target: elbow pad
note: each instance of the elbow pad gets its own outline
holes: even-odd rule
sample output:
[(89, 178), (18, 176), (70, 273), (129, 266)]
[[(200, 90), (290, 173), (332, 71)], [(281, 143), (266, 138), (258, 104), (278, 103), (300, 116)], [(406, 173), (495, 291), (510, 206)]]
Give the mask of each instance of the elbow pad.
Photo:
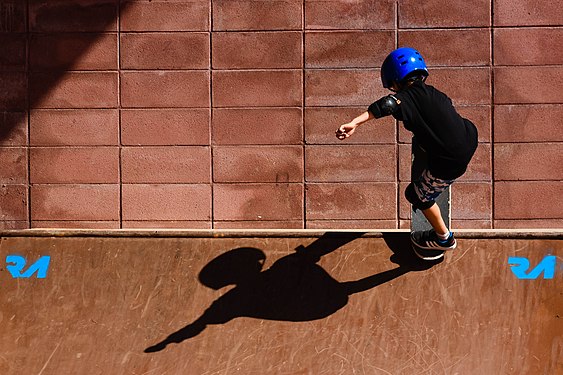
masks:
[(390, 95), (381, 98), (369, 106), (368, 111), (372, 113), (375, 118), (379, 118), (393, 114), (399, 110), (400, 100), (395, 97), (396, 96)]

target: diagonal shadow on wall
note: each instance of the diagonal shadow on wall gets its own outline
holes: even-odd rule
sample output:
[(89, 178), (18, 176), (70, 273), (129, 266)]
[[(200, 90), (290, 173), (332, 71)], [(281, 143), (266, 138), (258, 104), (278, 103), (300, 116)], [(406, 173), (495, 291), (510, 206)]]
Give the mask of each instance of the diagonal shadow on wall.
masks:
[[(118, 81), (118, 35), (120, 15), (124, 15), (130, 3), (122, 0), (2, 0), (0, 4), (0, 146), (9, 148), (0, 149), (3, 161), (8, 166), (2, 169), (0, 193), (0, 220), (14, 221), (29, 220), (27, 190), (29, 171), (25, 148), (34, 145), (31, 121), (34, 109), (83, 108), (118, 108)], [(96, 79), (79, 79), (88, 75), (92, 78), (98, 72), (106, 79), (102, 82)], [(106, 56), (105, 60), (99, 58), (100, 52)], [(59, 137), (64, 137), (65, 133), (61, 129)], [(98, 97), (101, 91), (105, 99)], [(57, 127), (56, 121), (50, 126)], [(103, 51), (109, 45), (110, 49)]]
[[(92, 71), (105, 69), (115, 71), (117, 83), (118, 54), (113, 55), (113, 67), (103, 66), (83, 68), (80, 62), (87, 53), (102, 38), (115, 37), (115, 52), (117, 52), (117, 37), (119, 14), (123, 14), (129, 3), (116, 0), (72, 0), (62, 1), (28, 0), (26, 1), (3, 1), (0, 5), (0, 39), (2, 43), (0, 58), (0, 81), (3, 87), (0, 96), (0, 139), (3, 144), (25, 144), (25, 130), (30, 109), (41, 107), (72, 107), (72, 103), (56, 103), (56, 99), (49, 98), (54, 89), (67, 78), (72, 70), (85, 70)], [(98, 98), (92, 97), (93, 106), (106, 107)], [(113, 106), (117, 107), (117, 95)]]

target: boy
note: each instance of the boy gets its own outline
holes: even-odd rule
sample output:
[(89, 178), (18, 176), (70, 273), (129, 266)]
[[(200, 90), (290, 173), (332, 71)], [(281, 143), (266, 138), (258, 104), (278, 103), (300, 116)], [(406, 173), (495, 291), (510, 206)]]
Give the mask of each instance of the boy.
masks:
[(434, 229), (428, 231), (411, 233), (411, 239), (414, 244), (422, 249), (441, 250), (451, 250), (457, 246), (453, 233), (449, 231), (441, 216), (440, 209), (435, 200), (442, 192), (464, 173), (478, 145), (477, 130), (474, 124), (457, 113), (449, 97), (435, 88), (425, 83), (428, 73), (423, 57), (415, 49), (404, 47), (391, 52), (384, 61), (381, 68), (382, 85), (395, 93), (381, 98), (369, 106), (368, 110), (348, 123), (340, 126), (336, 133), (337, 138), (344, 140), (352, 135), (358, 126), (374, 118), (379, 118), (390, 115), (403, 122), (406, 129), (412, 132), (417, 141), (428, 155), (428, 169), (424, 171), (419, 181), (412, 181), (405, 190), (405, 196), (415, 210), (420, 209)]

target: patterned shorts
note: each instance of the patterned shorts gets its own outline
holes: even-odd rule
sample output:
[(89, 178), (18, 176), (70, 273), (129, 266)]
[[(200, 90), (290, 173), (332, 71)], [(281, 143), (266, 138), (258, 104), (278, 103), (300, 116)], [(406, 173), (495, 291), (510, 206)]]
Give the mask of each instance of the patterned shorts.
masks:
[(416, 208), (423, 210), (431, 207), (435, 202), (436, 198), (452, 184), (456, 180), (446, 180), (435, 177), (427, 170), (424, 170), (420, 179), (412, 182), (407, 188), (405, 194), (410, 203)]

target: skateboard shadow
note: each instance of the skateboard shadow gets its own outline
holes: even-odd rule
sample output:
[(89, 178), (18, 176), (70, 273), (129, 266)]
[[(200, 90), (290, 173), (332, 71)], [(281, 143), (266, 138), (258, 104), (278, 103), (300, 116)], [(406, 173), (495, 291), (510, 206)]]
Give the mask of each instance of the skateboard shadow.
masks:
[(317, 320), (327, 317), (344, 307), (347, 303), (350, 295), (368, 290), (390, 281), (411, 271), (419, 271), (428, 269), (438, 263), (421, 261), (413, 255), (408, 234), (385, 234), (384, 240), (393, 253), (391, 259), (398, 267), (355, 281), (340, 282), (336, 280), (325, 270), (317, 264), (321, 257), (332, 252), (347, 243), (363, 235), (360, 233), (331, 232), (324, 235), (306, 247), (300, 245), (295, 252), (276, 261), (269, 269), (261, 271), (266, 257), (261, 249), (244, 247), (231, 250), (215, 258), (203, 268), (199, 275), (200, 282), (207, 287), (217, 290), (229, 285), (237, 285), (215, 301), (211, 305), (198, 319), (168, 336), (162, 341), (148, 348), (143, 352), (148, 353), (162, 351), (168, 344), (177, 343), (197, 336), (209, 325), (224, 324), (237, 317), (250, 317), (259, 319), (298, 322)]

